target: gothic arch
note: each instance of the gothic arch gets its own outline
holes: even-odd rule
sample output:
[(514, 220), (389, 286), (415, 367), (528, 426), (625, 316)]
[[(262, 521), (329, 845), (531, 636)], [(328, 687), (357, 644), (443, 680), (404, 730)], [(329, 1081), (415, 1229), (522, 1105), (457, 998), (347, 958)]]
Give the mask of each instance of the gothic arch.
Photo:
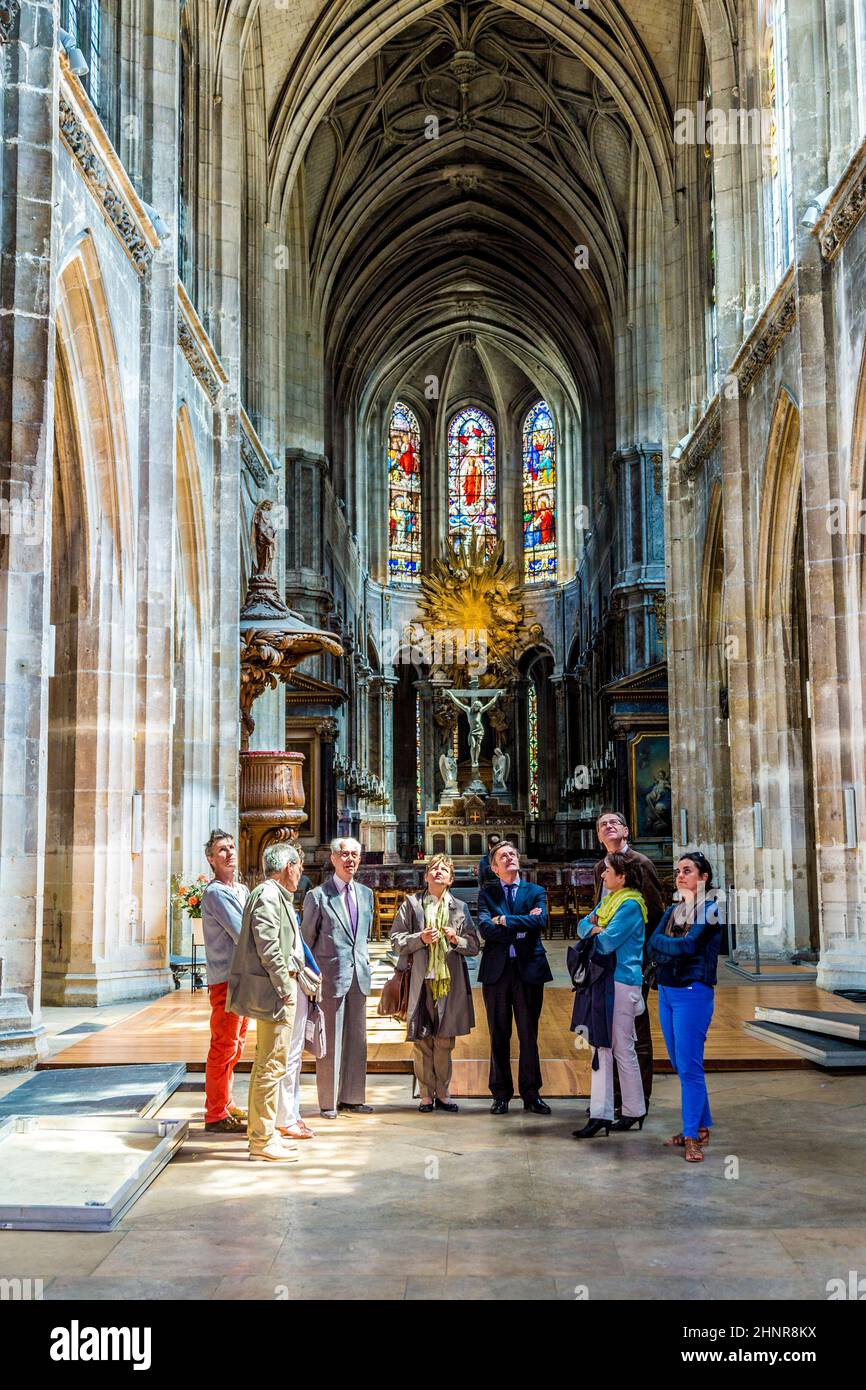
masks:
[(121, 594), (133, 580), (134, 553), (131, 469), (127, 441), (125, 405), (115, 338), (98, 256), (90, 232), (83, 232), (62, 268), (58, 278), (57, 317), (57, 343), (66, 364), (68, 397), (72, 418), (67, 426), (79, 439), (83, 501), (82, 520), (86, 530), (88, 587), (92, 591), (97, 564), (97, 549), (103, 522), (107, 525), (113, 542), (113, 560)]
[(781, 388), (770, 427), (761, 494), (762, 501), (759, 528), (757, 592), (757, 630), (766, 652), (771, 643), (770, 626), (776, 619), (788, 628), (791, 620), (792, 578), (795, 564), (794, 547), (802, 512), (802, 470), (800, 456), (800, 415), (793, 398), (786, 388)]
[(184, 401), (178, 412), (176, 430), (177, 458), (176, 492), (177, 500), (176, 523), (179, 564), (182, 572), (182, 583), (191, 603), (195, 615), (198, 638), (202, 638), (210, 609), (207, 555), (207, 534), (199, 464), (188, 406)]
[[(530, 22), (565, 45), (589, 67), (626, 122), (650, 171), (654, 196), (659, 203), (672, 207), (674, 185), (669, 105), (662, 86), (630, 20), (614, 0), (598, 0), (592, 10), (567, 13), (553, 0), (501, 0), (501, 8)], [(272, 172), (270, 220), (279, 223), (321, 110), (369, 57), (411, 25), (443, 8), (443, 0), (421, 0), (408, 7), (399, 0), (382, 0), (339, 28), (344, 0), (332, 0), (320, 16), (286, 82), (279, 103), (279, 114), (273, 125), (270, 155)]]

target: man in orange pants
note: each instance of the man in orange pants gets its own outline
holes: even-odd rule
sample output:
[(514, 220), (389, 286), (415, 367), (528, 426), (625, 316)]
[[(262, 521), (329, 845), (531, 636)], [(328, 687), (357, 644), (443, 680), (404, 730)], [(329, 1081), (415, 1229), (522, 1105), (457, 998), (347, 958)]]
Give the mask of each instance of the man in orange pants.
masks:
[(225, 1010), (226, 996), (234, 948), (240, 934), (243, 911), (249, 892), (246, 886), (238, 882), (235, 844), (232, 836), (217, 828), (211, 833), (204, 852), (215, 877), (205, 890), (202, 901), (202, 922), (207, 964), (208, 987), (211, 1006), (211, 1038), (205, 1073), (205, 1129), (210, 1132), (246, 1132), (247, 1113), (234, 1106), (232, 1096), (233, 1074), (242, 1054), (249, 1021)]

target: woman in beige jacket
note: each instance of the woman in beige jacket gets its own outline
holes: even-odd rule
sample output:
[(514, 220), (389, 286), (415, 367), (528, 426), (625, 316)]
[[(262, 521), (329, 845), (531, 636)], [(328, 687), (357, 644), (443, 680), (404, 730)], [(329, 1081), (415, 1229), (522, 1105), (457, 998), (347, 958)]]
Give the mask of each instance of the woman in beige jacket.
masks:
[(414, 1067), (420, 1093), (420, 1111), (425, 1114), (437, 1109), (454, 1112), (459, 1109), (449, 1096), (455, 1038), (471, 1033), (475, 1020), (470, 980), (465, 957), (479, 955), (480, 941), (466, 906), (449, 893), (455, 870), (451, 859), (441, 853), (430, 860), (425, 873), (426, 888), (404, 900), (395, 919), (391, 940), (393, 949), (401, 958), (399, 968), (411, 969), (406, 1038), (414, 1043)]

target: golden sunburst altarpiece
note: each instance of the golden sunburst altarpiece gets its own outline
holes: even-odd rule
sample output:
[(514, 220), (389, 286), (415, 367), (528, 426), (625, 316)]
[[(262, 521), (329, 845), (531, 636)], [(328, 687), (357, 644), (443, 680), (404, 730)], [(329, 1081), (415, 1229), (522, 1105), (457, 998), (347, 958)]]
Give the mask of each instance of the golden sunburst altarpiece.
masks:
[(478, 679), (481, 686), (492, 687), (503, 682), (509, 684), (516, 678), (515, 656), (524, 619), (521, 583), (515, 566), (506, 561), (501, 540), (490, 552), (484, 539), (474, 535), (467, 544), (457, 547), (449, 540), (441, 558), (435, 560), (421, 582), (420, 623), (433, 640), (433, 649), (444, 654), (440, 667), (456, 686), (466, 682), (465, 653), (486, 650), (486, 669)]

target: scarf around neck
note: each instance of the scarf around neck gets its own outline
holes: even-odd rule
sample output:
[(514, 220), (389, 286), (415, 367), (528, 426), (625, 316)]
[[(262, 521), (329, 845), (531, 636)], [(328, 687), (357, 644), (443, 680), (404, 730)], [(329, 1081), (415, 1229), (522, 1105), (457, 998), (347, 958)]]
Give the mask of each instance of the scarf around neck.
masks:
[(447, 962), (447, 955), (450, 948), (445, 935), (445, 929), (448, 923), (451, 900), (449, 892), (445, 890), (438, 902), (429, 892), (425, 893), (423, 904), (425, 930), (435, 929), (437, 935), (434, 941), (427, 946), (427, 975), (433, 977), (430, 981), (434, 1002), (448, 995), (450, 989), (451, 977)]
[(638, 890), (623, 888), (607, 895), (596, 909), (596, 918), (601, 927), (606, 927), (623, 904), (628, 901), (636, 901), (641, 909), (644, 924), (646, 924), (648, 915), (645, 900)]

